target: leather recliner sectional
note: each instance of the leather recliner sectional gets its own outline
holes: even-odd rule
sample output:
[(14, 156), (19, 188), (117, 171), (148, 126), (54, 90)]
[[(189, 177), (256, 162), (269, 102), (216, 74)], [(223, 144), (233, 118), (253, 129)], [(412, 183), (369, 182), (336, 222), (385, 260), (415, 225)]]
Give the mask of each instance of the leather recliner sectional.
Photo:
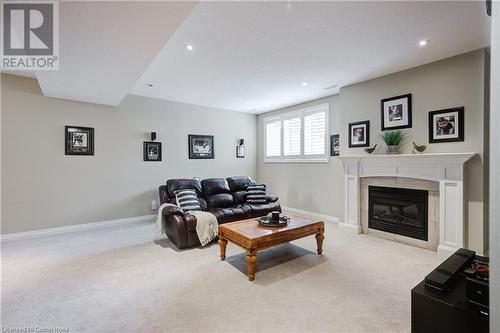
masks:
[[(159, 187), (159, 195), (161, 203), (169, 203), (176, 204), (175, 191), (183, 189), (192, 189), (196, 191), (201, 208), (215, 215), (219, 224), (245, 219), (264, 216), (273, 211), (282, 211), (277, 197), (273, 196), (267, 195), (265, 204), (247, 204), (246, 199), (247, 194), (246, 187), (256, 182), (250, 177), (246, 176), (237, 176), (237, 177), (205, 179), (201, 181), (197, 179), (169, 179), (166, 184)], [(195, 246), (200, 244), (196, 231), (196, 217), (187, 213), (184, 213), (180, 207), (171, 205), (164, 207), (162, 213), (165, 217), (166, 223), (166, 234), (171, 241), (180, 249)]]

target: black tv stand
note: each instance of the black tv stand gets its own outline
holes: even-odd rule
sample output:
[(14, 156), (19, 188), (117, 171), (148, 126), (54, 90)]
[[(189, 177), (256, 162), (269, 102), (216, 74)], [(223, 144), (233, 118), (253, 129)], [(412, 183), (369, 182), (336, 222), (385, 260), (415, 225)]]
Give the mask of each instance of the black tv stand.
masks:
[(459, 274), (447, 291), (440, 291), (434, 288), (425, 285), (424, 280), (411, 290), (411, 325), (412, 333), (425, 333), (442, 332), (467, 333), (471, 332), (478, 333), (489, 332), (489, 308), (476, 305), (468, 301), (466, 295), (466, 278), (463, 274)]

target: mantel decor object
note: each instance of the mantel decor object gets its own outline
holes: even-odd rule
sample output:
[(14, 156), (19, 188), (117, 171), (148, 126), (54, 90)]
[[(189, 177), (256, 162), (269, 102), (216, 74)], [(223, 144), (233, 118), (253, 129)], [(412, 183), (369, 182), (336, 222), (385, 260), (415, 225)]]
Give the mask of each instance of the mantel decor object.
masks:
[(387, 147), (387, 153), (390, 154), (397, 154), (399, 153), (400, 145), (404, 142), (405, 138), (405, 134), (400, 130), (396, 130), (392, 131), (388, 131), (384, 132), (379, 136), (383, 140)]
[(376, 150), (377, 144), (373, 145), (375, 146), (369, 148), (365, 148), (364, 151), (369, 154), (371, 154)]
[(427, 147), (426, 145), (417, 145), (413, 140), (412, 145), (413, 143), (413, 148), (419, 153), (423, 153)]

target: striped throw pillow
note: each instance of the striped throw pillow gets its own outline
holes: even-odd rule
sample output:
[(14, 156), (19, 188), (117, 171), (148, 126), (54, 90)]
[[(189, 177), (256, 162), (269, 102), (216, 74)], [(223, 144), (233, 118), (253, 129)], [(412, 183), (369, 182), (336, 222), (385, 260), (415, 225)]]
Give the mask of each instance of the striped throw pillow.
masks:
[(248, 185), (246, 189), (247, 189), (247, 203), (254, 204), (263, 204), (267, 203), (266, 196), (266, 185), (264, 184), (259, 185), (255, 184), (257, 185)]
[(186, 189), (182, 190), (178, 190), (174, 192), (176, 198), (176, 202), (177, 204), (184, 212), (191, 211), (201, 210), (201, 207), (197, 198), (197, 194), (195, 190), (191, 189)]

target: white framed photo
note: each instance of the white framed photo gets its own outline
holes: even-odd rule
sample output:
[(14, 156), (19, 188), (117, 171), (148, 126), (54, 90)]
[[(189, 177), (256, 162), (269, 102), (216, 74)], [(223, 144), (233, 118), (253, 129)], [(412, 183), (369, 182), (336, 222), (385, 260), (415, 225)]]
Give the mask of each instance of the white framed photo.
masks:
[(369, 129), (370, 121), (362, 121), (360, 122), (349, 123), (349, 148), (362, 147), (369, 147), (369, 142), (370, 136)]
[(382, 131), (389, 130), (408, 128), (412, 127), (411, 95), (412, 94), (407, 94), (383, 99), (381, 101), (381, 127)]

